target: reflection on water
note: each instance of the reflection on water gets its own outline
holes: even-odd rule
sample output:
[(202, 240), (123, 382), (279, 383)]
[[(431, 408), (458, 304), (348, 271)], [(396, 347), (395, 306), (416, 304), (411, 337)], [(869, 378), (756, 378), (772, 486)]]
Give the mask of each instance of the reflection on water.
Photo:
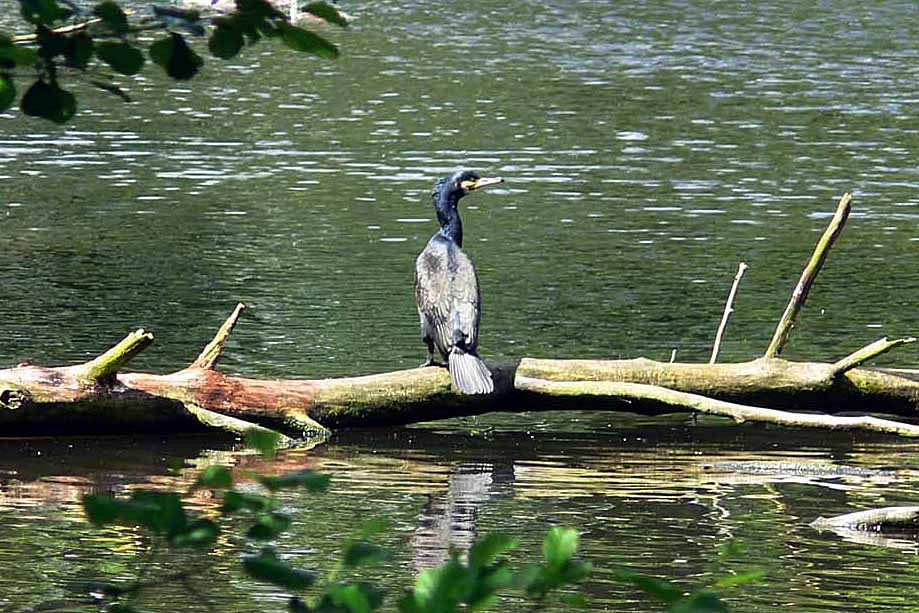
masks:
[(417, 572), (445, 562), (452, 547), (466, 552), (479, 535), (477, 521), (480, 508), (505, 490), (509, 494), (513, 491), (514, 475), (514, 465), (505, 466), (503, 471), (494, 465), (469, 463), (463, 463), (456, 467), (448, 482), (447, 492), (441, 495), (430, 494), (422, 509), (414, 535), (411, 541), (411, 547), (415, 551), (414, 566)]
[[(79, 598), (82, 581), (103, 578), (128, 581), (143, 569), (145, 576), (164, 574), (188, 562), (180, 555), (140, 556), (150, 545), (133, 528), (92, 529), (82, 521), (79, 496), (88, 491), (124, 492), (149, 487), (189, 488), (202, 468), (215, 462), (230, 465), (245, 489), (252, 489), (251, 470), (274, 473), (308, 467), (332, 474), (334, 487), (324, 495), (288, 495), (284, 509), (294, 517), (294, 528), (276, 546), (304, 566), (327, 570), (343, 542), (373, 516), (389, 519), (393, 528), (380, 538), (396, 555), (385, 568), (369, 571), (372, 578), (392, 587), (408, 585), (415, 573), (443, 561), (451, 549), (466, 550), (476, 537), (496, 530), (511, 531), (523, 541), (515, 557), (522, 562), (538, 559), (544, 530), (555, 524), (575, 525), (581, 530), (584, 555), (598, 567), (586, 586), (595, 610), (648, 610), (650, 603), (611, 576), (616, 568), (626, 566), (693, 585), (716, 577), (720, 546), (737, 539), (750, 547), (741, 559), (720, 562), (729, 572), (761, 567), (770, 573), (766, 583), (743, 588), (733, 600), (739, 610), (764, 610), (788, 606), (811, 610), (903, 610), (913, 579), (905, 567), (919, 544), (907, 537), (819, 532), (808, 525), (815, 517), (912, 502), (919, 474), (914, 462), (917, 445), (854, 437), (818, 443), (807, 433), (787, 433), (780, 448), (770, 430), (724, 425), (635, 426), (605, 432), (536, 434), (499, 430), (487, 436), (470, 435), (447, 424), (448, 428), (369, 432), (340, 436), (314, 449), (284, 451), (274, 462), (233, 450), (230, 441), (205, 437), (95, 441), (81, 439), (0, 443), (0, 512), (4, 541), (0, 562), (11, 572), (0, 579), (0, 602), (12, 612), (55, 598)], [(197, 584), (223, 610), (284, 610), (284, 595), (241, 577), (238, 569), (239, 543), (222, 537)], [(166, 585), (152, 590), (145, 597), (161, 611), (164, 603), (183, 602), (182, 591)], [(212, 513), (220, 501), (198, 492), (188, 502), (201, 513)], [(851, 567), (877, 578), (868, 584), (851, 579)], [(37, 460), (23, 470), (23, 456)], [(217, 582), (233, 589), (206, 589)]]
[[(435, 229), (428, 195), (435, 178), (465, 166), (505, 176), (503, 187), (464, 200), (467, 248), (476, 262), (484, 295), (482, 350), (489, 357), (633, 357), (706, 359), (738, 260), (750, 265), (721, 354), (726, 361), (761, 354), (804, 260), (842, 191), (853, 190), (856, 210), (812, 294), (788, 351), (794, 356), (833, 360), (882, 335), (907, 336), (919, 329), (914, 302), (917, 229), (916, 6), (900, 0), (841, 7), (817, 3), (619, 3), (528, 1), (515, 4), (385, 1), (342, 8), (358, 17), (349, 30), (327, 32), (345, 51), (337, 63), (303, 58), (266, 44), (229, 62), (212, 61), (193, 87), (166, 81), (153, 68), (123, 83), (136, 103), (121, 105), (77, 84), (82, 114), (65, 129), (0, 113), (1, 314), (0, 362), (68, 363), (94, 356), (135, 326), (155, 330), (158, 342), (132, 365), (165, 372), (188, 364), (238, 300), (253, 307), (230, 340), (223, 366), (254, 376), (332, 376), (414, 366), (424, 358), (411, 293), (411, 263)], [(577, 526), (597, 570), (588, 585), (596, 610), (647, 610), (653, 605), (612, 578), (620, 564), (694, 583), (711, 578), (719, 546), (736, 537), (751, 547), (729, 570), (765, 567), (770, 578), (733, 599), (738, 610), (908, 610), (913, 549), (883, 548), (814, 532), (806, 524), (816, 516), (915, 501), (915, 446), (847, 433), (824, 437), (680, 421), (561, 413), (486, 417), (449, 426), (342, 436), (323, 447), (284, 454), (282, 467), (315, 466), (336, 476), (332, 494), (289, 500), (297, 528), (279, 548), (320, 567), (370, 511), (394, 521), (386, 543), (399, 553), (381, 578), (405, 586), (416, 572), (493, 529), (520, 533), (522, 557), (537, 557), (545, 528), (559, 523)], [(218, 439), (0, 442), (0, 609), (71, 598), (76, 581), (106, 573), (125, 580), (137, 575), (143, 540), (129, 530), (89, 530), (77, 506), (82, 492), (189, 483), (208, 461), (268, 469)], [(233, 543), (221, 544), (205, 581), (223, 586), (213, 597), (227, 610), (283, 610), (282, 596), (239, 577)], [(811, 471), (710, 471), (704, 466), (721, 462), (810, 465)], [(165, 586), (148, 609), (187, 601)], [(884, 470), (878, 473), (821, 473), (823, 466)], [(910, 364), (913, 354), (893, 353), (884, 363)], [(205, 511), (215, 502), (200, 496), (191, 502)], [(0, 29), (7, 29), (16, 12), (0, 14)]]

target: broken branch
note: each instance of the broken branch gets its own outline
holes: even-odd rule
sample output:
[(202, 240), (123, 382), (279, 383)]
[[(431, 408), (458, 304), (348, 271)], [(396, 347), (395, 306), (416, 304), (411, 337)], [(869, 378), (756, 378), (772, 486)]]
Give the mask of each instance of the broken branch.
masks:
[(114, 377), (123, 366), (152, 343), (154, 338), (153, 334), (142, 329), (138, 329), (127, 336), (116, 345), (101, 355), (87, 363), (73, 367), (73, 372), (76, 377), (84, 382), (97, 382)]
[(224, 346), (237, 322), (240, 316), (247, 307), (242, 303), (238, 303), (232, 314), (228, 317), (210, 342), (192, 363), (188, 368), (214, 369), (222, 353)]
[(717, 331), (709, 363), (712, 364), (716, 363), (717, 357), (719, 352), (723, 334), (725, 330), (730, 316), (733, 312), (733, 304), (738, 287), (745, 271), (748, 267), (745, 263), (741, 262), (738, 267), (725, 307), (720, 324)]
[(787, 342), (795, 323), (806, 300), (811, 287), (817, 275), (821, 270), (830, 249), (842, 231), (851, 209), (851, 193), (845, 193), (839, 200), (836, 211), (830, 223), (820, 239), (794, 290), (790, 300), (778, 324), (764, 357), (769, 358), (777, 357)]
[(914, 343), (917, 339), (912, 337), (889, 340), (886, 336), (856, 351), (834, 363), (831, 367), (831, 376), (837, 376), (857, 367), (874, 358), (898, 346), (905, 344)]

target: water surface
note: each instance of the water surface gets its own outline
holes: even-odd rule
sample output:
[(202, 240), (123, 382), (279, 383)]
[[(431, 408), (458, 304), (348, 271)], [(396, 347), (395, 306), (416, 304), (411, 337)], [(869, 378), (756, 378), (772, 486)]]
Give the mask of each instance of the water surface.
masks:
[[(168, 82), (152, 68), (124, 84), (136, 102), (126, 105), (78, 85), (82, 112), (67, 128), (0, 114), (0, 228), (1, 362), (73, 363), (94, 356), (137, 326), (154, 330), (157, 343), (136, 361), (137, 368), (168, 372), (192, 360), (238, 300), (252, 306), (227, 347), (224, 369), (253, 376), (336, 376), (411, 367), (424, 358), (411, 296), (412, 263), (435, 228), (429, 193), (436, 178), (461, 167), (506, 177), (506, 184), (463, 201), (468, 251), (478, 267), (485, 301), (481, 348), (488, 357), (635, 357), (705, 360), (738, 262), (749, 264), (721, 355), (724, 360), (750, 359), (763, 351), (805, 259), (843, 192), (853, 191), (856, 208), (815, 289), (787, 351), (791, 357), (833, 360), (881, 336), (915, 335), (917, 204), (917, 7), (907, 2), (816, 4), (520, 2), (511, 9), (485, 2), (382, 2), (342, 6), (359, 17), (350, 30), (326, 32), (345, 52), (336, 63), (304, 57), (264, 44), (227, 63), (215, 59), (193, 85)], [(599, 567), (587, 587), (596, 610), (648, 610), (650, 603), (611, 577), (622, 564), (695, 583), (711, 578), (719, 546), (736, 537), (749, 544), (749, 554), (728, 568), (765, 567), (770, 578), (732, 598), (736, 610), (904, 610), (916, 549), (857, 544), (806, 527), (818, 515), (912, 501), (914, 446), (863, 435), (792, 434), (751, 426), (570, 412), (500, 417), (389, 432), (347, 434), (287, 460), (332, 471), (336, 485), (324, 499), (294, 499), (298, 529), (280, 547), (318, 563), (353, 526), (336, 510), (367, 505), (395, 521), (389, 544), (400, 553), (387, 578), (398, 582), (490, 529), (522, 534), (522, 551), (535, 552), (546, 527), (561, 522), (582, 528), (585, 553)], [(206, 461), (240, 462), (220, 439), (15, 441), (2, 448), (5, 530), (0, 602), (13, 610), (72, 595), (73, 581), (105, 572), (130, 577), (144, 543), (128, 532), (101, 533), (84, 526), (76, 501), (87, 488), (121, 490), (184, 479)], [(905, 469), (888, 478), (717, 477), (701, 468), (712, 459), (787, 461)], [(217, 597), (225, 610), (283, 609), (282, 596), (238, 577), (232, 552), (218, 552), (212, 579), (227, 587)], [(882, 363), (912, 366), (915, 353), (901, 350)], [(168, 590), (155, 598), (173, 608), (182, 596)]]

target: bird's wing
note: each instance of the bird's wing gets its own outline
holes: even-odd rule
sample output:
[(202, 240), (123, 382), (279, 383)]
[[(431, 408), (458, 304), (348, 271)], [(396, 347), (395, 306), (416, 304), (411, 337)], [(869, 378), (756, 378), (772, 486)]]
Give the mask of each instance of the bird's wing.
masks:
[(450, 328), (451, 312), (451, 276), (448, 269), (448, 256), (446, 246), (432, 241), (418, 257), (415, 270), (415, 302), (422, 320), (422, 334), (429, 336), (440, 351), (446, 356), (452, 346), (452, 332)]
[(457, 248), (451, 255), (451, 280), (450, 289), (451, 293), (450, 326), (453, 343), (462, 342), (468, 350), (475, 351), (477, 344), (478, 329), (480, 316), (480, 304), (481, 300), (477, 274), (469, 257), (461, 250)]

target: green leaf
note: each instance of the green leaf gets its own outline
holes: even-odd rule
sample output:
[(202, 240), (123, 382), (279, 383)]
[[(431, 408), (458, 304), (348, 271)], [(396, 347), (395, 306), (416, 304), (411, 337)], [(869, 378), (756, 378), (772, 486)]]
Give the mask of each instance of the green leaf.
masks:
[(263, 19), (254, 23), (258, 32), (266, 38), (276, 38), (282, 35), (283, 28), (290, 24), (287, 22), (277, 22), (274, 20)]
[(237, 0), (237, 7), (239, 12), (246, 13), (262, 18), (269, 17), (283, 17), (284, 15), (267, 0)]
[(338, 57), (339, 52), (336, 46), (322, 37), (314, 33), (284, 22), (279, 26), (284, 44), (293, 49), (300, 52), (311, 53), (327, 59), (334, 59)]
[(746, 553), (747, 549), (746, 545), (741, 540), (731, 539), (722, 544), (719, 549), (718, 552), (719, 557), (729, 559), (742, 557)]
[(343, 555), (344, 564), (348, 566), (368, 565), (377, 564), (387, 561), (391, 556), (389, 552), (380, 546), (362, 541), (346, 545)]
[(84, 70), (93, 56), (94, 50), (94, 43), (92, 38), (85, 33), (77, 33), (67, 39), (68, 43), (64, 55), (69, 65), (80, 70)]
[(62, 89), (56, 84), (49, 84), (39, 79), (26, 91), (20, 102), (20, 109), (26, 115), (44, 118), (59, 124), (67, 123), (76, 113), (76, 98), (69, 92)]
[(248, 429), (245, 434), (245, 442), (246, 446), (254, 449), (260, 453), (263, 457), (269, 458), (273, 456), (279, 445), (281, 439), (280, 434), (271, 430), (261, 429)]
[(513, 549), (519, 544), (519, 540), (511, 536), (499, 533), (491, 533), (477, 540), (470, 549), (469, 554), (469, 566), (474, 569), (481, 569), (494, 562), (500, 555), (504, 554)]
[(301, 591), (310, 587), (316, 580), (316, 574), (308, 571), (292, 567), (280, 559), (272, 548), (265, 548), (257, 555), (244, 556), (243, 561), (243, 568), (248, 575), (256, 579), (293, 591)]
[(176, 534), (172, 537), (171, 542), (177, 546), (182, 547), (208, 547), (216, 541), (219, 534), (219, 528), (214, 522), (208, 519), (200, 519), (190, 523), (185, 530)]
[(716, 593), (706, 590), (695, 592), (688, 597), (680, 600), (672, 605), (667, 609), (668, 613), (728, 613), (729, 609)]
[(132, 506), (135, 520), (138, 524), (157, 533), (161, 533), (173, 536), (185, 531), (188, 525), (187, 518), (179, 494), (174, 492), (140, 491), (133, 493), (129, 501)]
[(507, 567), (505, 562), (500, 562), (471, 577), (474, 579), (468, 589), (465, 600), (473, 610), (485, 608), (492, 608), (498, 601), (497, 592), (513, 586), (514, 575)]
[(224, 24), (218, 24), (214, 30), (208, 42), (209, 49), (214, 56), (223, 59), (230, 59), (236, 56), (240, 51), (244, 44), (242, 32), (239, 28)]
[(337, 613), (341, 612), (356, 613), (368, 613), (382, 607), (384, 595), (382, 591), (365, 583), (352, 583), (350, 584), (336, 584), (329, 586), (315, 609), (315, 613)]
[(190, 48), (182, 35), (171, 31), (169, 37), (160, 39), (151, 44), (149, 51), (150, 56), (153, 61), (164, 68), (169, 76), (177, 80), (187, 80), (192, 78), (196, 75), (203, 64), (203, 60)]
[(16, 97), (16, 91), (14, 83), (12, 79), (9, 75), (3, 74), (0, 77), (0, 112), (3, 112), (9, 109), (15, 101)]
[(615, 571), (616, 578), (631, 583), (645, 593), (656, 598), (664, 603), (671, 604), (675, 603), (683, 598), (683, 591), (670, 583), (666, 581), (640, 573), (623, 569)]
[(94, 14), (101, 19), (103, 23), (111, 29), (113, 33), (120, 35), (127, 34), (129, 27), (127, 17), (121, 8), (114, 2), (110, 1), (99, 3), (94, 9)]
[(767, 574), (766, 570), (759, 569), (734, 575), (727, 575), (720, 578), (714, 583), (713, 587), (719, 589), (723, 589), (758, 581), (765, 577)]
[(400, 611), (424, 611), (428, 612), (439, 611), (454, 611), (459, 604), (463, 601), (469, 579), (468, 570), (460, 564), (454, 554), (450, 560), (435, 568), (425, 570), (418, 577), (411, 598), (400, 604)]
[(96, 45), (96, 55), (105, 62), (115, 71), (128, 76), (134, 75), (140, 72), (145, 62), (145, 58), (140, 50), (125, 42), (102, 41)]
[(193, 487), (196, 489), (227, 489), (233, 486), (233, 477), (231, 472), (227, 467), (219, 465), (211, 465), (204, 469), (199, 476)]
[(318, 493), (326, 491), (328, 488), (330, 480), (329, 476), (307, 469), (275, 476), (259, 476), (260, 483), (272, 492), (284, 489), (304, 488), (311, 493)]
[(97, 526), (101, 526), (116, 523), (121, 514), (120, 501), (116, 501), (110, 494), (90, 494), (84, 496), (82, 500), (83, 508), (89, 522)]
[(68, 37), (52, 30), (45, 26), (41, 25), (36, 28), (36, 41), (39, 47), (39, 55), (44, 59), (49, 60), (60, 55), (64, 55), (68, 52), (70, 45)]
[(55, 0), (19, 0), (21, 10), (21, 14), (24, 20), (34, 25), (52, 25), (55, 21), (66, 18), (69, 13), (60, 7)]
[(570, 560), (577, 553), (579, 539), (577, 531), (571, 528), (555, 526), (549, 530), (544, 540), (543, 549), (544, 558), (550, 566), (560, 567)]
[(0, 36), (0, 61), (20, 66), (33, 66), (38, 63), (39, 59), (38, 53), (32, 49), (13, 43), (8, 37)]
[(248, 538), (260, 540), (269, 540), (275, 538), (289, 528), (291, 521), (289, 517), (280, 513), (274, 512), (269, 513), (263, 513), (258, 516), (254, 525), (248, 530), (246, 535)]
[(562, 583), (567, 584), (576, 583), (584, 579), (589, 575), (593, 568), (591, 562), (577, 562), (572, 560), (562, 568), (559, 574)]
[(562, 602), (570, 609), (590, 609), (590, 604), (586, 596), (582, 594), (566, 594), (561, 597)]
[(348, 22), (342, 13), (334, 7), (326, 2), (322, 1), (312, 2), (302, 7), (303, 11), (314, 15), (329, 23), (344, 27), (348, 27)]
[(171, 492), (147, 492), (136, 492), (127, 500), (120, 500), (105, 494), (88, 495), (83, 498), (84, 509), (90, 522), (96, 525), (118, 524), (143, 527), (154, 532), (173, 536), (187, 531), (189, 525), (178, 494)]
[(265, 496), (234, 491), (227, 491), (223, 497), (223, 501), (222, 512), (228, 514), (243, 510), (255, 512), (262, 512), (271, 509), (275, 504), (274, 500)]

